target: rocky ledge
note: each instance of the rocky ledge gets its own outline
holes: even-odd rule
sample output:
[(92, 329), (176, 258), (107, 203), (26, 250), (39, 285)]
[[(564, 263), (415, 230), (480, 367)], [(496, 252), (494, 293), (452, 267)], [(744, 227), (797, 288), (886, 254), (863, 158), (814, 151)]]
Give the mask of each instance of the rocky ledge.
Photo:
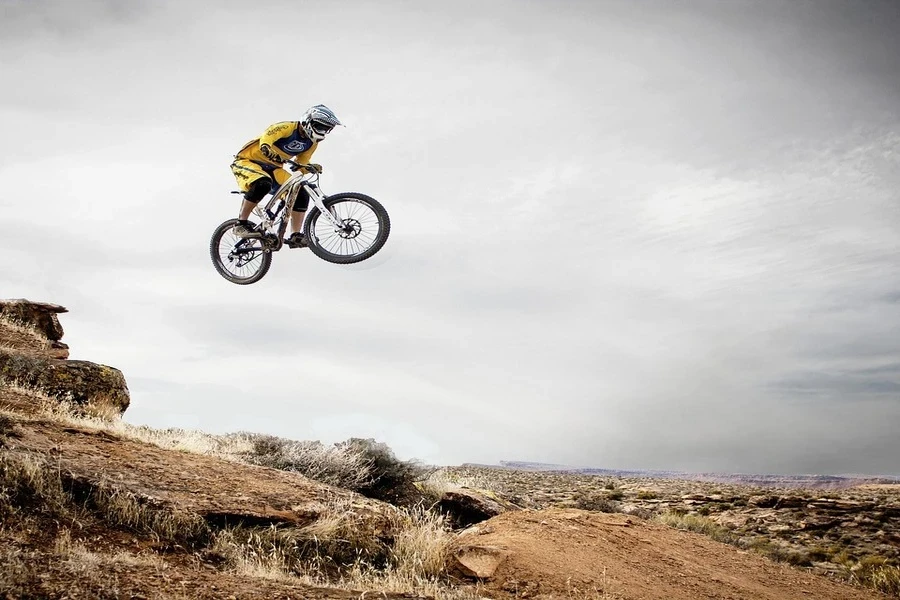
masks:
[(130, 402), (130, 395), (122, 372), (112, 367), (87, 361), (68, 360), (68, 346), (60, 341), (64, 332), (57, 315), (67, 312), (67, 308), (57, 305), (20, 299), (0, 301), (0, 385), (13, 385), (39, 392), (53, 398), (80, 406), (95, 414), (123, 414)]

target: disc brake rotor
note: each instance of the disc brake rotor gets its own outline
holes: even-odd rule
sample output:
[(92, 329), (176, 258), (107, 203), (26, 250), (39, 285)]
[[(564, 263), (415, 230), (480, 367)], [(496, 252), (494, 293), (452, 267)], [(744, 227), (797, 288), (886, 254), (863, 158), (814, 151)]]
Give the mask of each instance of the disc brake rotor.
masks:
[(339, 236), (345, 239), (352, 239), (356, 237), (361, 233), (362, 227), (359, 221), (355, 219), (348, 218), (343, 220), (342, 223), (343, 227), (339, 230), (337, 232)]

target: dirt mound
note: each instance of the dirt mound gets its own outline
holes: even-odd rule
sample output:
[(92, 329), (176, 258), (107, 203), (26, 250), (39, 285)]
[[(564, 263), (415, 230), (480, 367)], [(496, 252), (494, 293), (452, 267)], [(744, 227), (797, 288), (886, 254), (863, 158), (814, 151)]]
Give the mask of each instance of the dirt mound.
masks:
[(536, 511), (508, 512), (466, 530), (459, 536), (454, 551), (457, 573), (464, 579), (479, 581), (483, 593), (498, 598), (604, 598), (624, 600), (781, 600), (799, 598), (823, 600), (870, 600), (877, 595), (776, 563), (700, 535), (619, 514), (608, 514), (569, 509), (553, 509)]

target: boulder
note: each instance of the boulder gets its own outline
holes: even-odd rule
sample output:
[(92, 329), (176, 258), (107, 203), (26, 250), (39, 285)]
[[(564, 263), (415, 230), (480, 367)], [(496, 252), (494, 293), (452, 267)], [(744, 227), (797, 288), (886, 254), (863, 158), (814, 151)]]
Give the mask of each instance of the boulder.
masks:
[(72, 361), (31, 356), (0, 350), (0, 381), (37, 390), (47, 395), (87, 408), (97, 409), (100, 414), (116, 413), (121, 414), (126, 410), (130, 402), (130, 396), (124, 376), (120, 370), (108, 366), (86, 361)]
[(59, 341), (63, 336), (63, 329), (57, 317), (58, 313), (68, 312), (66, 308), (55, 304), (28, 301), (24, 299), (14, 299), (10, 300), (0, 300), (0, 317), (19, 324), (33, 327), (50, 341)]
[(477, 579), (484, 580), (492, 578), (498, 568), (508, 556), (508, 552), (498, 547), (477, 545), (464, 545), (456, 548), (452, 555), (449, 567), (450, 574), (467, 579)]
[(67, 359), (69, 356), (69, 349), (68, 345), (62, 342), (58, 341), (50, 341), (50, 347), (48, 351), (49, 356), (52, 358), (63, 360)]
[(491, 518), (509, 510), (519, 510), (516, 506), (504, 501), (490, 497), (485, 493), (478, 492), (469, 488), (446, 492), (436, 504), (435, 508), (447, 516), (448, 523), (455, 528), (465, 528)]

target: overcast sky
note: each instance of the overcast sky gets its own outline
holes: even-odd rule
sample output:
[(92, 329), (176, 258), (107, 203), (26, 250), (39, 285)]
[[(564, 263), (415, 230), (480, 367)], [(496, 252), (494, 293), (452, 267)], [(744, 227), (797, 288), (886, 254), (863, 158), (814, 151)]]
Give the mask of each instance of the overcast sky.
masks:
[[(0, 0), (0, 169), (4, 266), (0, 271), (0, 296), (54, 302), (70, 308), (62, 321), (73, 356), (122, 368), (132, 392), (128, 422), (220, 432), (246, 430), (330, 443), (357, 436), (387, 442), (399, 456), (437, 464), (523, 460), (596, 467), (740, 472), (900, 474), (900, 3), (885, 1), (776, 0), (348, 1), (234, 1)], [(344, 123), (318, 150), (325, 192), (360, 191), (380, 199), (390, 212), (394, 232), (381, 254), (357, 266), (331, 266), (303, 249), (279, 252), (267, 277), (253, 286), (234, 286), (215, 273), (208, 255), (209, 236), (220, 222), (236, 216), (239, 203), (229, 166), (233, 153), (273, 122), (295, 119), (317, 102), (330, 106)]]

